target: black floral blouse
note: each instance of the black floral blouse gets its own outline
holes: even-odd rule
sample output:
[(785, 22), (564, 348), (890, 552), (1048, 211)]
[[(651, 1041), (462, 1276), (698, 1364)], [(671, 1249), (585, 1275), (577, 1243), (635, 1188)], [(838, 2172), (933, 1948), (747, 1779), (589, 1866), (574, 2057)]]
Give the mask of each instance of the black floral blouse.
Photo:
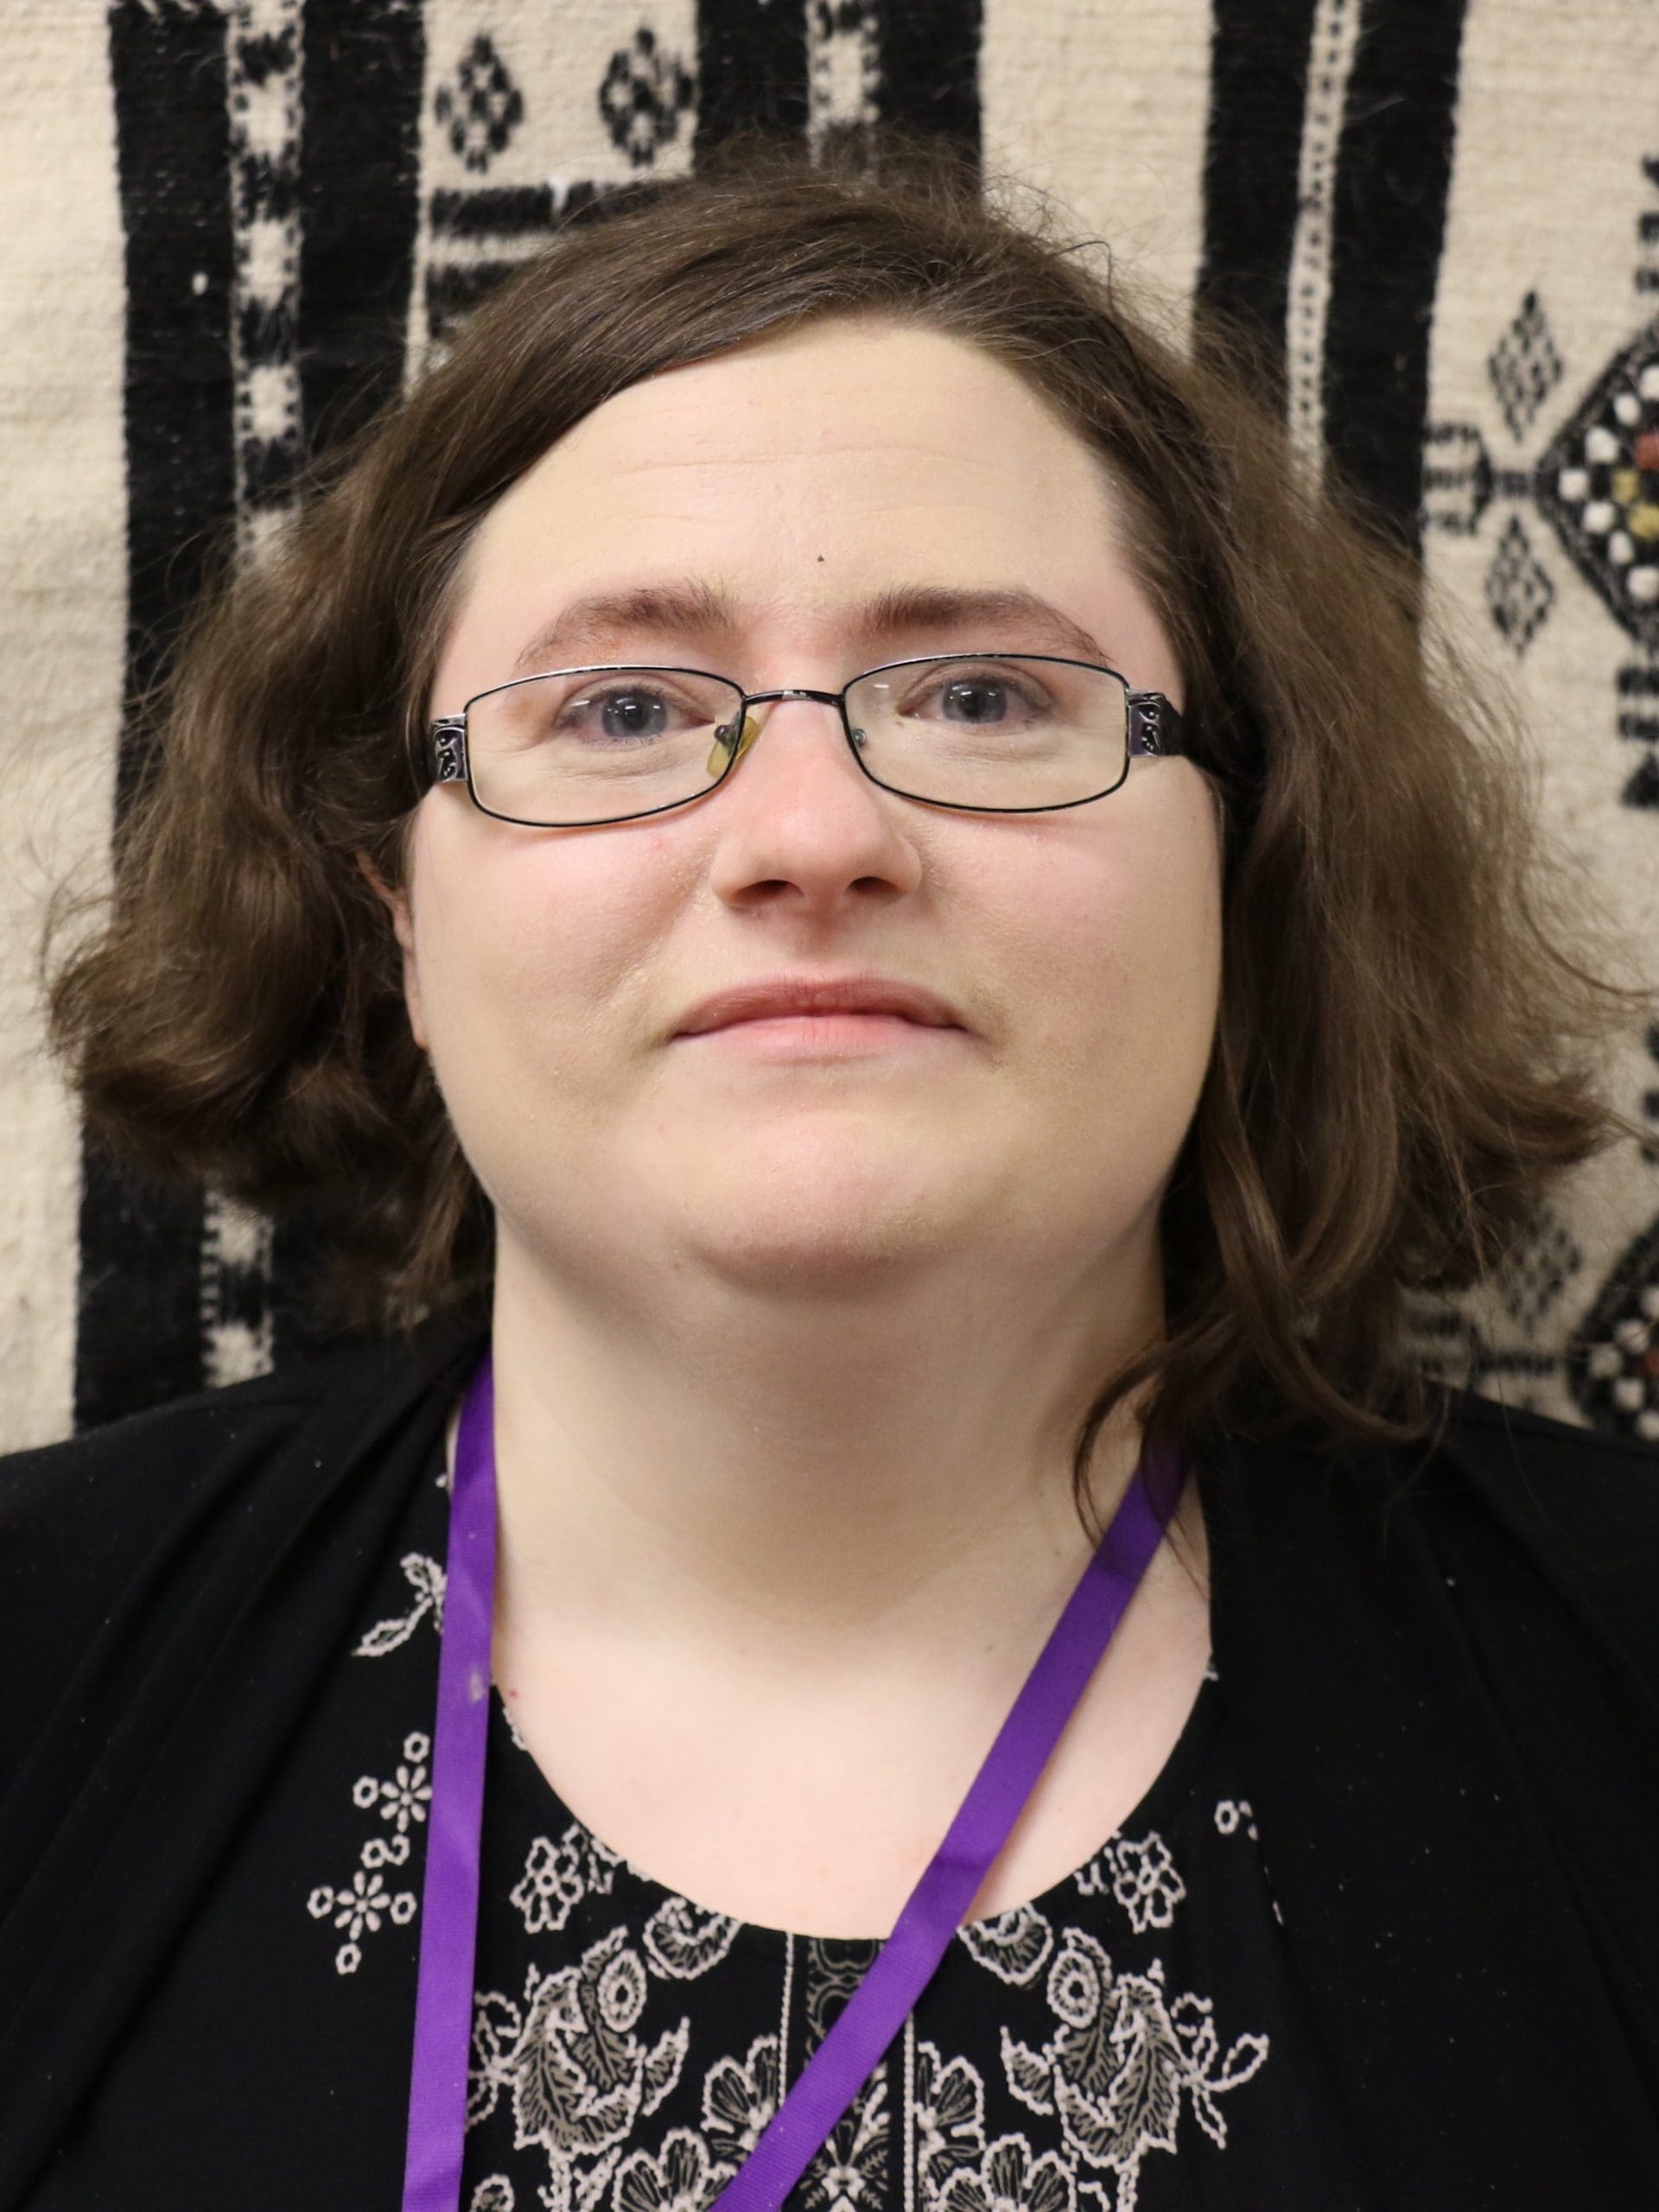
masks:
[[(799, 2212), (1137, 2212), (1191, 2207), (1336, 2212), (1370, 2201), (1285, 1955), (1244, 1780), (1232, 1763), (1224, 1684), (1211, 1667), (1171, 1759), (1135, 1812), (1077, 1871), (1024, 1906), (962, 1929), (908, 2024), (791, 2199)], [(804, 1936), (741, 1923), (668, 1890), (610, 1850), (562, 1804), (492, 1697), (463, 2212), (707, 2212), (870, 1962), (874, 1944)], [(386, 2035), (407, 2040), (406, 1972), (388, 1973), (389, 1954), (416, 1946), (447, 1507), (439, 1476), (417, 1499), (397, 1572), (355, 1647), (349, 1728), (333, 1731), (339, 1761), (317, 1835), (330, 1839), (295, 1903), (295, 1940), (314, 1947), (318, 1986), (347, 1980), (359, 2012), (378, 1977), (387, 1983)]]

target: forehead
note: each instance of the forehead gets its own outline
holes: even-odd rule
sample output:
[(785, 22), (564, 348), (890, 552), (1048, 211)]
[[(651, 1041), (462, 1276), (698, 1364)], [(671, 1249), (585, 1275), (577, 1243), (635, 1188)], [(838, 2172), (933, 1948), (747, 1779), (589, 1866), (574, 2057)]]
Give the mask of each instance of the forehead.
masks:
[(495, 658), (484, 679), (500, 680), (506, 643), (515, 654), (564, 601), (658, 583), (719, 580), (721, 599), (766, 626), (774, 620), (837, 643), (849, 611), (894, 588), (1000, 589), (1054, 600), (1093, 629), (1102, 598), (1133, 596), (1122, 508), (1099, 457), (1018, 374), (968, 342), (926, 328), (862, 320), (816, 323), (652, 378), (615, 395), (550, 448), (486, 516), (467, 552), (457, 604), (459, 642), (487, 625)]
[[(916, 324), (863, 317), (825, 319), (766, 334), (715, 357), (678, 367), (627, 386), (584, 418), (551, 448), (518, 488), (529, 489), (543, 470), (562, 476), (613, 462), (707, 466), (749, 459), (826, 462), (866, 446), (901, 445), (917, 455), (952, 455), (994, 473), (1005, 455), (1048, 477), (1088, 461), (1088, 450), (1044, 397), (1010, 367), (964, 339)], [(976, 435), (994, 427), (996, 442), (988, 448)]]

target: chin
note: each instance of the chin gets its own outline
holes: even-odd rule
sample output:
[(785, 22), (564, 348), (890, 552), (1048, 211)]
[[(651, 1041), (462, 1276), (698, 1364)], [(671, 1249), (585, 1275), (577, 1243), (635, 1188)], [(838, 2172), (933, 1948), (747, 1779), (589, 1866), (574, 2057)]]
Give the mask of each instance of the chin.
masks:
[(729, 1281), (776, 1293), (855, 1290), (925, 1264), (931, 1253), (961, 1241), (962, 1208), (944, 1190), (876, 1173), (867, 1159), (838, 1173), (824, 1163), (814, 1175), (753, 1179), (741, 1190), (728, 1181), (704, 1194), (702, 1205), (689, 1194), (683, 1199), (678, 1242), (696, 1250), (706, 1266)]
[(698, 1255), (708, 1272), (731, 1289), (762, 1296), (781, 1308), (793, 1299), (858, 1302), (880, 1285), (891, 1284), (925, 1265), (928, 1255), (907, 1238), (860, 1236), (842, 1225), (837, 1233), (815, 1237), (803, 1236), (798, 1224), (791, 1234), (760, 1235), (702, 1246)]

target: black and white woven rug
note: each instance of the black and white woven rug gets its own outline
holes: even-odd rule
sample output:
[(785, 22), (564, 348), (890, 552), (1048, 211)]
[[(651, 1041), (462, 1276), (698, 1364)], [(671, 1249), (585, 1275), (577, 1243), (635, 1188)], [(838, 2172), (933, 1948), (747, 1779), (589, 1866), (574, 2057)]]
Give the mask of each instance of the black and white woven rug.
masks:
[[(1659, 8), (1598, 0), (0, 0), (0, 624), (7, 710), (0, 723), (0, 1087), (10, 1155), (0, 1219), (0, 1446), (33, 1441), (293, 1356), (303, 1346), (297, 1240), (230, 1207), (147, 1188), (83, 1151), (74, 1109), (41, 1055), (33, 950), (44, 891), (67, 868), (98, 880), (137, 765), (120, 702), (162, 665), (215, 531), (255, 537), (282, 508), (297, 460), (340, 437), (572, 203), (647, 172), (685, 169), (734, 127), (758, 121), (814, 140), (878, 119), (944, 133), (1061, 196), (1087, 234), (1186, 315), (1195, 297), (1222, 302), (1260, 330), (1281, 367), (1288, 419), (1309, 456), (1328, 450), (1395, 520), (1532, 717), (1552, 822), (1600, 879), (1635, 943), (1659, 946)], [(1564, 1416), (1659, 1438), (1659, 1165), (1629, 1147), (1586, 1171), (1505, 1279), (1469, 1310), (1422, 1319), (1425, 1357), (1468, 1358), (1481, 1385)], [(1618, 1103), (1659, 1123), (1659, 1033), (1630, 1034)]]

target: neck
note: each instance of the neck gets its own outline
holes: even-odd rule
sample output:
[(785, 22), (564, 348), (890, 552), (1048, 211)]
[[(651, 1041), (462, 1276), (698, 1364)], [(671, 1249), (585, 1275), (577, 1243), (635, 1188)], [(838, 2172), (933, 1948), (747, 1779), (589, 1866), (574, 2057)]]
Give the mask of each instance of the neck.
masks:
[[(1154, 1250), (1094, 1281), (1039, 1282), (979, 1263), (957, 1275), (780, 1300), (716, 1283), (675, 1295), (677, 1275), (635, 1302), (575, 1297), (505, 1237), (499, 1261), (493, 1337), (504, 1608), (518, 1637), (557, 1623), (561, 1633), (639, 1637), (809, 1670), (855, 1645), (865, 1660), (928, 1644), (960, 1655), (964, 1630), (1018, 1638), (1053, 1613), (1089, 1554), (1072, 1495), (1072, 1434), (1105, 1372), (1155, 1334), (1160, 1319)], [(1139, 1453), (1138, 1425), (1122, 1412), (1104, 1428), (1090, 1464), (1090, 1499), (1103, 1522), (1119, 1502)]]

